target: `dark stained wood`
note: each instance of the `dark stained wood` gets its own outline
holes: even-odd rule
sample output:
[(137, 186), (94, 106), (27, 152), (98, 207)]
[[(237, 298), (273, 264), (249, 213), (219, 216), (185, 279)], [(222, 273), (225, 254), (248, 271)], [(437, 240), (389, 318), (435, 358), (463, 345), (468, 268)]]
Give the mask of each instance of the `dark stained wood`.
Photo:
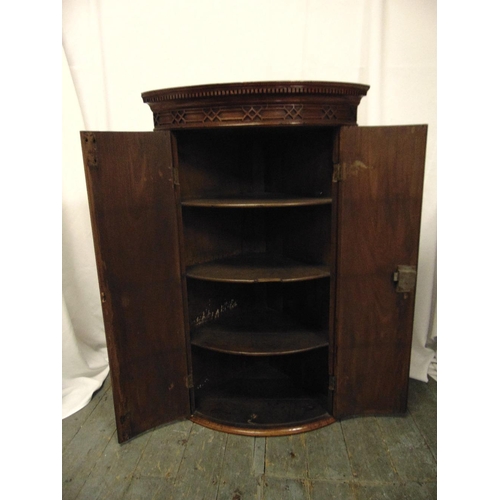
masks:
[(272, 309), (289, 317), (296, 323), (311, 331), (328, 331), (329, 303), (329, 278), (322, 279), (283, 283), (279, 282), (263, 283), (252, 283), (250, 287), (248, 283), (224, 283), (192, 279), (188, 279), (189, 308), (190, 312), (189, 321), (190, 327), (193, 331), (202, 325), (217, 320), (226, 314), (238, 308), (244, 315), (246, 310), (259, 310)]
[(190, 405), (190, 413), (194, 412), (194, 394), (191, 383), (192, 377), (192, 361), (189, 330), (189, 310), (188, 303), (187, 282), (185, 273), (186, 265), (186, 258), (184, 232), (184, 226), (182, 218), (181, 196), (180, 185), (178, 181), (179, 177), (178, 150), (177, 141), (175, 135), (170, 134), (172, 158), (172, 168), (174, 188), (174, 198), (176, 213), (178, 236), (179, 262), (181, 273), (181, 286), (184, 323), (185, 328), (184, 330), (185, 350), (188, 367), (188, 381)]
[(256, 154), (253, 138), (232, 129), (224, 130), (203, 131), (197, 130), (175, 132), (176, 141), (178, 146), (179, 182), (183, 201), (195, 198), (234, 196), (244, 193), (253, 193), (256, 189), (252, 165)]
[(247, 253), (266, 253), (278, 258), (287, 257), (300, 262), (329, 265), (331, 258), (331, 234), (324, 228), (329, 228), (331, 223), (331, 204), (310, 206), (250, 209), (221, 209), (201, 207), (184, 206), (182, 210), (186, 266), (191, 266)]
[[(336, 278), (337, 276), (337, 265), (338, 261), (337, 256), (338, 239), (339, 217), (339, 182), (332, 182), (332, 196), (335, 200), (332, 204), (331, 217), (331, 230), (330, 234), (331, 238), (330, 257), (331, 274), (329, 296), (329, 315), (328, 319), (329, 331), (328, 370), (329, 379), (334, 381), (335, 371), (336, 331), (335, 319), (337, 284)], [(339, 139), (340, 129), (334, 129), (332, 132), (333, 137), (332, 158), (332, 164), (335, 165), (339, 164), (339, 147), (340, 143)], [(329, 388), (328, 401), (328, 408), (331, 408), (333, 414), (334, 402), (334, 395), (335, 384), (331, 384)]]
[(308, 198), (302, 197), (291, 197), (288, 195), (277, 193), (260, 193), (262, 194), (240, 195), (236, 195), (232, 197), (191, 199), (181, 202), (183, 206), (222, 208), (258, 208), (281, 207), (287, 207), (306, 206), (331, 204), (332, 199), (323, 197)]
[[(397, 293), (392, 277), (399, 266), (416, 266), (425, 150), (425, 126), (354, 128), (358, 104), (369, 88), (365, 85), (328, 82), (257, 82), (165, 89), (142, 94), (153, 111), (156, 133), (82, 133), (82, 140), (112, 379), (119, 442), (166, 422), (187, 417), (215, 429), (256, 436), (291, 434), (324, 426), (338, 418), (360, 415), (401, 413), (405, 411), (415, 291)], [(177, 484), (162, 486), (155, 481), (143, 483), (144, 490), (159, 494), (176, 490)], [(210, 474), (197, 487), (201, 492)], [(237, 494), (237, 485), (226, 490)]]
[(235, 255), (242, 253), (244, 243), (249, 241), (248, 245), (261, 251), (265, 250), (263, 237), (261, 234), (246, 238), (245, 233), (247, 229), (246, 219), (248, 219), (246, 210), (218, 210), (189, 207), (183, 207), (182, 211), (184, 242), (185, 264), (187, 268), (194, 265)]
[[(294, 372), (287, 374), (283, 367), (278, 367), (259, 359), (249, 365), (246, 369), (232, 372), (227, 370), (228, 376), (219, 383), (205, 382), (206, 386), (199, 389), (196, 396), (197, 415), (229, 429), (236, 433), (251, 435), (260, 435), (292, 434), (306, 429), (308, 425), (315, 429), (319, 425), (325, 425), (326, 421), (333, 422), (332, 418), (325, 409), (324, 398), (321, 394), (314, 393), (302, 384)], [(299, 370), (297, 363), (293, 364)]]
[(358, 104), (369, 88), (365, 85), (357, 84), (326, 82), (283, 82), (272, 82), (233, 83), (176, 88), (150, 91), (142, 94), (143, 100), (150, 106), (154, 116), (155, 129), (211, 128), (233, 126), (247, 126), (332, 125), (355, 124)]
[(264, 193), (275, 193), (293, 198), (327, 198), (331, 196), (331, 183), (332, 171), (331, 152), (333, 145), (332, 128), (319, 127), (301, 128), (287, 127), (289, 128), (243, 129), (228, 128), (208, 130), (187, 130), (174, 132), (178, 145), (179, 163), (179, 179), (183, 201), (204, 198), (234, 198), (240, 196), (262, 195)]
[(155, 426), (190, 414), (188, 393), (186, 382), (188, 372), (186, 352), (178, 231), (172, 166), (171, 139), (168, 133), (134, 133), (86, 132), (81, 134), (99, 279), (112, 380), (118, 438), (121, 442)]
[(332, 221), (331, 216), (331, 205), (327, 206), (289, 208), (289, 218), (285, 226), (286, 230), (283, 235), (283, 255), (287, 257), (301, 261), (312, 263), (319, 263), (324, 264), (331, 268), (331, 251), (332, 247), (331, 236), (331, 230), (325, 230), (325, 228), (331, 228)]
[(204, 280), (215, 281), (241, 283), (276, 282), (289, 282), (317, 279), (328, 277), (330, 273), (329, 268), (323, 265), (312, 265), (298, 262), (291, 259), (281, 259), (265, 254), (247, 254), (228, 258), (203, 264), (188, 267), (186, 273), (188, 277)]
[[(285, 424), (275, 423), (268, 426), (257, 425), (253, 426), (248, 426), (244, 423), (228, 423), (220, 422), (215, 418), (213, 414), (206, 415), (196, 411), (191, 418), (192, 422), (213, 430), (230, 434), (259, 438), (285, 436), (303, 433), (319, 429), (333, 424), (335, 420), (332, 416), (325, 412), (318, 412), (318, 417), (314, 419), (303, 422), (288, 422)], [(290, 407), (290, 411), (296, 412), (295, 407)]]
[(219, 320), (205, 324), (192, 331), (192, 344), (204, 348), (227, 353), (257, 356), (291, 354), (328, 346), (327, 330), (319, 332), (304, 327), (282, 313), (270, 309), (241, 311), (237, 309), (223, 315)]
[(406, 411), (415, 292), (397, 293), (393, 277), (398, 265), (417, 265), (426, 138), (427, 126), (407, 126), (403, 127), (345, 127), (340, 130), (340, 167), (342, 179), (339, 183), (339, 219), (335, 316), (335, 368), (336, 384), (334, 415), (338, 418), (355, 415), (401, 413)]
[(332, 171), (331, 152), (333, 137), (331, 129), (313, 127), (306, 129), (228, 129), (175, 131), (179, 152), (179, 180), (182, 197), (186, 267), (247, 253), (266, 253), (279, 257), (285, 257), (314, 264), (330, 264), (330, 231), (324, 229), (331, 225), (331, 183)]

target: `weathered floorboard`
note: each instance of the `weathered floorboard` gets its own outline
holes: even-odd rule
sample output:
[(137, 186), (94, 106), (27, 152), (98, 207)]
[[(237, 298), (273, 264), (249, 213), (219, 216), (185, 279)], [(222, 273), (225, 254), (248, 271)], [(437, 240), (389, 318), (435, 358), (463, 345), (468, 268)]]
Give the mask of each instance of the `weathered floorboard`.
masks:
[(341, 426), (337, 423), (305, 434), (308, 458), (309, 476), (310, 479), (344, 480), (352, 479), (352, 475), (344, 439)]
[(375, 417), (365, 417), (345, 421), (341, 423), (342, 428), (344, 435), (353, 475), (357, 480), (380, 481), (388, 482), (397, 480), (397, 476), (392, 464)]
[(199, 500), (216, 499), (222, 464), (227, 438), (227, 434), (216, 432), (204, 427), (194, 425), (174, 484), (174, 500)]
[(275, 476), (285, 478), (308, 478), (307, 451), (305, 434), (299, 434), (295, 435), (267, 439), (266, 448), (266, 476)]
[(225, 450), (217, 498), (221, 500), (228, 499), (237, 500), (252, 499), (257, 500), (260, 496), (260, 479), (259, 471), (255, 471), (254, 466), (255, 438), (233, 435), (228, 435)]
[(429, 483), (425, 483), (426, 488), (430, 495), (430, 497), (429, 498), (433, 500), (437, 499), (437, 482), (431, 482)]
[(355, 495), (353, 486), (351, 484), (342, 482), (333, 482), (316, 480), (311, 482), (310, 487), (310, 496), (311, 500), (355, 500)]
[(64, 424), (62, 427), (62, 449), (63, 453), (72, 440), (93, 412), (97, 407), (103, 397), (107, 394), (111, 387), (110, 377), (108, 376), (99, 390), (94, 393), (90, 402), (83, 408), (74, 414), (69, 416), (64, 419)]
[(416, 424), (426, 441), (435, 459), (437, 460), (437, 399), (436, 392), (430, 388), (438, 385), (431, 379), (428, 384), (410, 379), (410, 386), (408, 401), (408, 409)]
[(400, 477), (404, 481), (421, 480), (436, 480), (437, 468), (435, 459), (421, 434), (418, 430), (412, 417), (408, 415), (404, 417), (389, 417), (377, 419), (384, 440), (386, 444), (393, 463)]
[(134, 473), (134, 477), (148, 477), (175, 478), (187, 445), (193, 424), (187, 420), (167, 425), (158, 429), (153, 432)]
[(201, 427), (187, 420), (163, 426), (121, 445), (117, 441), (111, 392), (108, 380), (89, 406), (62, 422), (67, 439), (63, 455), (63, 499), (162, 500), (225, 500), (266, 499), (349, 500), (390, 499), (431, 500), (437, 498), (437, 477), (435, 456), (429, 448), (436, 443), (436, 384), (410, 381), (409, 415), (402, 417), (372, 417), (346, 420), (318, 430), (288, 437), (258, 438), (229, 435)]
[(274, 477), (266, 477), (263, 486), (263, 500), (282, 500), (286, 499), (295, 500), (309, 500), (308, 489), (308, 485), (305, 480), (280, 478)]
[(256, 476), (262, 476), (265, 472), (265, 458), (266, 442), (266, 438), (261, 437), (259, 438), (255, 438), (254, 444), (253, 461), (253, 471)]
[(62, 465), (63, 485), (62, 490), (64, 500), (70, 500), (75, 499), (86, 481), (88, 477), (116, 431), (111, 391), (108, 391), (85, 422), (81, 429), (69, 443), (62, 457)]
[(412, 482), (408, 483), (398, 483), (379, 484), (379, 485), (354, 484), (355, 498), (357, 500), (432, 500), (432, 497), (424, 484)]
[(431, 377), (429, 377), (428, 384), (427, 383), (428, 388), (433, 395), (435, 400), (437, 400), (437, 381), (435, 380)]
[(123, 497), (133, 477), (134, 472), (148, 442), (151, 437), (151, 433), (140, 436), (132, 440), (125, 446), (119, 445), (116, 434), (115, 433), (101, 456), (97, 461), (91, 473), (80, 492), (77, 498), (81, 500), (91, 499), (95, 500), (100, 499), (113, 500)]
[(142, 478), (134, 478), (130, 483), (128, 488), (123, 495), (122, 500), (174, 500), (173, 491), (173, 479), (168, 479), (156, 477), (144, 477)]

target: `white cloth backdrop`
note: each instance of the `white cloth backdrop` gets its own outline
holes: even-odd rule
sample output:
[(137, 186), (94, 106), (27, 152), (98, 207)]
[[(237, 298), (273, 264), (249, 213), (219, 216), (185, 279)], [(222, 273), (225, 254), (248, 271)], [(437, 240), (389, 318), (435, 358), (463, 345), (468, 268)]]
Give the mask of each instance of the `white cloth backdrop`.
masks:
[(141, 92), (167, 87), (213, 83), (267, 80), (323, 80), (365, 83), (372, 86), (359, 108), (358, 123), (364, 125), (429, 124), (413, 346), (410, 376), (426, 382), (434, 352), (425, 347), (429, 338), (436, 336), (435, 303), (436, 243), (436, 0), (144, 0), (140, 2), (119, 0), (63, 0), (64, 130), (63, 185), (63, 418), (84, 407), (107, 375), (108, 367), (78, 132), (83, 129), (125, 131), (152, 130), (152, 113), (140, 98)]
[(81, 153), (79, 130), (83, 128), (83, 123), (70, 73), (63, 54), (63, 167), (62, 171), (63, 203), (62, 218), (63, 231), (62, 244), (63, 316), (62, 320), (63, 332), (62, 346), (63, 390), (63, 418), (77, 411), (87, 404), (93, 394), (101, 385), (109, 371), (108, 363), (93, 247), (89, 213)]

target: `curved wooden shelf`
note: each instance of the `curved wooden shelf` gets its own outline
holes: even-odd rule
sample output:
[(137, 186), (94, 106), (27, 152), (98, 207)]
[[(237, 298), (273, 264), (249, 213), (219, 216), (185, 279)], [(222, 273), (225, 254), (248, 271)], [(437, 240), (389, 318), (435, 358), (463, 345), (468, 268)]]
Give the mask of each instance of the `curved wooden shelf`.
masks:
[(270, 310), (250, 310), (242, 311), (237, 309), (227, 313), (218, 320), (201, 326), (193, 331), (191, 335), (191, 343), (199, 347), (223, 353), (252, 356), (284, 355), (297, 353), (328, 346), (328, 331), (316, 331), (302, 327), (292, 319), (276, 311)]
[(255, 208), (294, 207), (307, 206), (328, 205), (332, 203), (332, 198), (324, 197), (301, 197), (275, 193), (263, 193), (259, 194), (253, 194), (215, 197), (195, 199), (189, 199), (182, 202), (182, 206), (195, 207), (224, 208)]
[(287, 258), (279, 258), (257, 253), (240, 255), (191, 266), (186, 269), (186, 277), (210, 281), (240, 283), (273, 282), (293, 282), (324, 278), (330, 276), (330, 270), (328, 266), (301, 263)]
[(210, 428), (238, 434), (260, 436), (287, 435), (314, 429), (333, 422), (333, 417), (325, 410), (326, 396), (312, 394), (302, 388), (290, 378), (278, 370), (262, 364), (256, 365), (218, 385), (201, 389), (195, 393), (196, 411), (193, 417), (194, 421)]

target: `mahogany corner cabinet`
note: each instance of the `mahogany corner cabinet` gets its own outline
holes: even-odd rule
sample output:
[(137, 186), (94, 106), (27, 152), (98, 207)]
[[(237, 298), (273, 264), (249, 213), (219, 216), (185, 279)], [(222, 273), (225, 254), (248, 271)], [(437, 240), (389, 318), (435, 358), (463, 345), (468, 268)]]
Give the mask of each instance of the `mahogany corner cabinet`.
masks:
[(427, 129), (426, 125), (370, 127), (357, 127), (357, 106), (370, 87), (361, 84), (281, 81), (194, 86), (145, 92), (141, 95), (154, 114), (154, 132), (81, 132), (81, 136), (113, 392), (119, 443), (167, 422), (186, 418), (213, 429), (250, 436), (286, 435), (311, 430), (351, 416), (398, 414), (406, 412)]

